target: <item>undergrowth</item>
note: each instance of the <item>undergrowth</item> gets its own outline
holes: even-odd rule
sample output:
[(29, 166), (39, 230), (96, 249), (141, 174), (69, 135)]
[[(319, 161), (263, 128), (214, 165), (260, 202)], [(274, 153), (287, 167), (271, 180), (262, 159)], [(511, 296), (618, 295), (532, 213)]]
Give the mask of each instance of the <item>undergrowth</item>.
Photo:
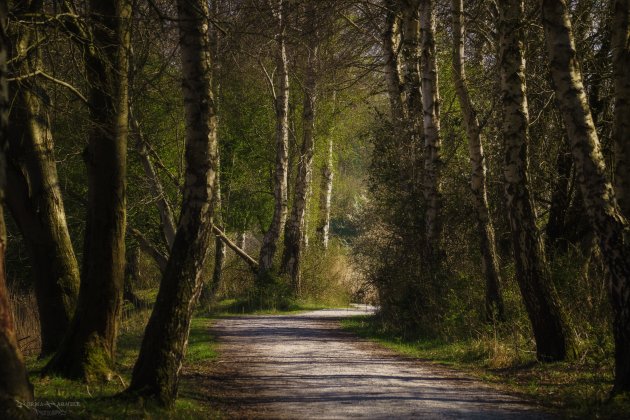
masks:
[[(133, 366), (137, 357), (147, 319), (150, 311), (127, 311), (117, 343), (116, 375), (112, 381), (92, 384), (55, 377), (41, 378), (40, 373), (48, 360), (31, 357), (26, 360), (31, 382), (34, 386), (35, 402), (31, 405), (37, 412), (39, 416), (56, 416), (66, 418), (118, 419), (132, 418), (163, 419), (213, 418), (219, 416), (187, 386), (185, 377), (181, 380), (179, 396), (173, 409), (169, 410), (153, 405), (142, 404), (125, 399), (116, 398), (117, 394), (124, 390), (129, 383)], [(185, 365), (198, 365), (214, 360), (217, 356), (212, 336), (208, 333), (212, 320), (207, 317), (197, 317), (192, 320)]]

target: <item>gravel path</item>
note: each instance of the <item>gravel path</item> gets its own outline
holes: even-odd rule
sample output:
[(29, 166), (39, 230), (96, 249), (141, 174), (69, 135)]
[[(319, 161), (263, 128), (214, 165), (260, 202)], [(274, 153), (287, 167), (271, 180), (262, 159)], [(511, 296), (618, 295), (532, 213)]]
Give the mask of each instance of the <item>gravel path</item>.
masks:
[(366, 312), (359, 310), (321, 310), (297, 315), (277, 316), (243, 316), (219, 319), (212, 330), (219, 340), (221, 356), (205, 378), (197, 378), (197, 392), (204, 394), (230, 418), (323, 419), (356, 417), (380, 419), (396, 418), (465, 419), (533, 419), (551, 418), (539, 409), (515, 397), (504, 394), (451, 370), (400, 357), (374, 344), (340, 329), (338, 319)]

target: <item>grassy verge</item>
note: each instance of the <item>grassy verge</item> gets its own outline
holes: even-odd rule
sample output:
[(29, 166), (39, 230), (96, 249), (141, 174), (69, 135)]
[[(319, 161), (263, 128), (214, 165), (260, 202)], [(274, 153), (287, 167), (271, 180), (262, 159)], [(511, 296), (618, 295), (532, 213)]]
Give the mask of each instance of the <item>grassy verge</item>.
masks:
[[(186, 379), (182, 379), (179, 396), (173, 410), (165, 410), (156, 406), (144, 406), (140, 404), (113, 398), (118, 393), (124, 390), (130, 379), (132, 369), (138, 354), (147, 317), (149, 311), (140, 311), (125, 320), (118, 342), (116, 370), (119, 375), (108, 383), (89, 385), (79, 381), (72, 381), (56, 377), (48, 378), (41, 378), (39, 373), (47, 360), (28, 359), (27, 364), (35, 391), (36, 407), (42, 416), (60, 416), (66, 418), (123, 419), (127, 418), (172, 419), (212, 418), (218, 416), (204, 401), (187, 392)], [(209, 317), (196, 317), (192, 321), (187, 354), (184, 364), (193, 364), (197, 365), (212, 361), (217, 356), (212, 337), (207, 333), (212, 321)]]
[(482, 343), (477, 340), (450, 342), (439, 340), (405, 340), (383, 329), (374, 316), (362, 316), (342, 320), (342, 326), (362, 337), (370, 339), (400, 354), (459, 369), (503, 390), (530, 398), (568, 418), (588, 418), (611, 419), (630, 418), (630, 398), (626, 396), (608, 400), (608, 394), (612, 385), (612, 360), (606, 359), (597, 360), (585, 358), (577, 361), (542, 364), (535, 361), (533, 355), (506, 363), (502, 363), (503, 367), (496, 367), (487, 349), (493, 346), (501, 346), (501, 342), (489, 343)]

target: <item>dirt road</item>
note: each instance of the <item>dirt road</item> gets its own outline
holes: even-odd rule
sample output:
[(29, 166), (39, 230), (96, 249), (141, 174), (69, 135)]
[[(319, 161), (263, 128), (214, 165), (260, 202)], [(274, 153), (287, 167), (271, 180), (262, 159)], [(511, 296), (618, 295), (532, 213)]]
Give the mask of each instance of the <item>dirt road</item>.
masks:
[(220, 359), (213, 365), (210, 378), (200, 382), (198, 392), (208, 395), (212, 402), (230, 418), (268, 418), (321, 419), (358, 417), (380, 419), (398, 418), (533, 419), (550, 418), (535, 407), (515, 397), (503, 394), (453, 371), (396, 356), (390, 352), (340, 329), (338, 318), (363, 313), (357, 310), (323, 310), (288, 316), (250, 316), (226, 318), (217, 321), (213, 330), (220, 342)]

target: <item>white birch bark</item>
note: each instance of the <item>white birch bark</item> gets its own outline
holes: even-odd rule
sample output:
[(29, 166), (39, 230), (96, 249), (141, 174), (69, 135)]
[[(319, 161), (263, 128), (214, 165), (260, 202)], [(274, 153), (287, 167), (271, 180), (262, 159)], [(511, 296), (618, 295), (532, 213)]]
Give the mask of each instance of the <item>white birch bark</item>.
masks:
[(439, 256), (440, 226), (439, 214), (441, 209), (440, 174), (442, 165), (441, 154), (440, 120), (437, 60), (435, 42), (435, 5), (434, 0), (420, 0), (420, 22), (422, 65), (422, 99), (424, 116), (423, 121), (425, 144), (425, 155), (423, 191), (426, 209), (425, 213), (426, 243), (429, 257)]
[(289, 85), (288, 62), (286, 50), (286, 4), (285, 0), (279, 0), (276, 16), (278, 25), (278, 32), (276, 36), (276, 62), (278, 77), (278, 88), (274, 98), (276, 117), (276, 153), (274, 179), (274, 211), (271, 226), (263, 237), (259, 260), (260, 274), (261, 278), (272, 268), (278, 242), (285, 226), (288, 209), (288, 195), (287, 191), (288, 177), (288, 151), (289, 125), (288, 118), (289, 96)]
[(326, 160), (321, 169), (321, 178), (319, 202), (319, 219), (317, 229), (318, 240), (324, 249), (328, 248), (330, 224), (331, 201), (332, 197), (333, 181), (334, 176), (333, 167), (333, 137), (329, 134), (327, 148)]
[(304, 82), (304, 93), (302, 123), (303, 127), (303, 136), (294, 191), (293, 204), (290, 217), (287, 221), (284, 239), (284, 247), (281, 268), (281, 273), (289, 273), (294, 291), (299, 294), (301, 283), (301, 274), (300, 269), (306, 225), (306, 215), (309, 191), (312, 179), (312, 169), (315, 140), (315, 124), (316, 90), (317, 76), (316, 72), (319, 43), (315, 26), (312, 21), (315, 17), (315, 6), (309, 2), (306, 6), (306, 16), (308, 16), (309, 27), (305, 53), (307, 54)]
[(628, 241), (630, 230), (628, 223), (617, 206), (612, 185), (607, 177), (605, 163), (600, 144), (588, 103), (576, 54), (576, 50), (567, 5), (564, 0), (542, 0), (542, 15), (554, 86), (565, 126), (571, 146), (573, 158), (587, 213), (598, 239), (603, 258), (610, 274), (610, 295), (613, 311), (613, 332), (615, 344), (615, 373), (613, 393), (630, 392), (630, 245)]
[(563, 360), (567, 354), (564, 327), (557, 299), (551, 284), (551, 279), (544, 257), (544, 250), (536, 224), (536, 216), (529, 189), (528, 162), (528, 130), (529, 118), (527, 104), (525, 77), (525, 62), (522, 50), (523, 0), (500, 0), (499, 4), (499, 28), (500, 36), (499, 55), (503, 117), (501, 133), (503, 138), (505, 158), (504, 165), (505, 187), (513, 245), (517, 279), (523, 299), (532, 327), (536, 342), (537, 358), (542, 361)]

